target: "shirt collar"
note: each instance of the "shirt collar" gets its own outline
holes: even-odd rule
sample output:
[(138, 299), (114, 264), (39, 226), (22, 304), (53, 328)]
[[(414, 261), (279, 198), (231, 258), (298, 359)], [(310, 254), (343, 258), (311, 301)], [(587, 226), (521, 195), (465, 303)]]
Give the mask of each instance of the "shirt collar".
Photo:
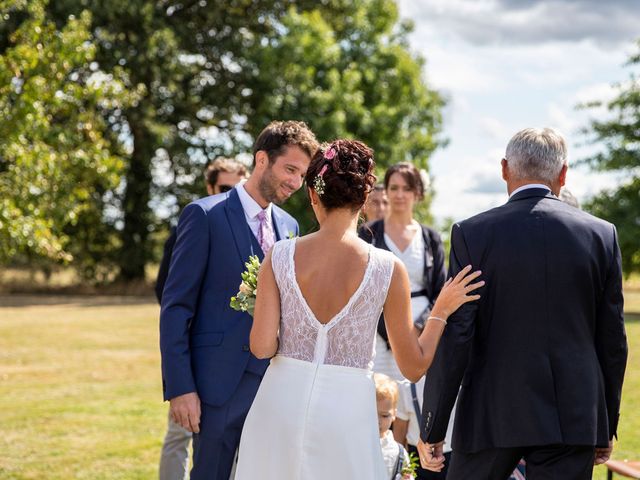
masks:
[(383, 448), (388, 446), (390, 445), (394, 445), (397, 443), (396, 442), (391, 431), (392, 430), (387, 430), (383, 436), (381, 438), (381, 445)]
[(263, 210), (267, 213), (267, 218), (271, 218), (272, 207), (272, 203), (269, 203), (267, 207), (263, 209), (261, 207), (249, 194), (246, 190), (242, 182), (235, 187), (237, 191), (238, 195), (244, 211), (248, 218), (253, 219), (257, 218), (257, 215)]
[(544, 189), (548, 191), (552, 191), (551, 190), (547, 185), (541, 184), (527, 184), (519, 187), (511, 193), (509, 198), (513, 197), (516, 194), (524, 190), (529, 189), (537, 188), (540, 189)]

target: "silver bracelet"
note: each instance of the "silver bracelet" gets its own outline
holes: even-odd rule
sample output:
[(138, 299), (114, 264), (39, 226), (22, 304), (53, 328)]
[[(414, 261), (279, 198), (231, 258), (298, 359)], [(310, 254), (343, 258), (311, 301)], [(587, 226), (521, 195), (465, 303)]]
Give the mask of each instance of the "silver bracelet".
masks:
[(448, 321), (440, 317), (433, 316), (429, 316), (427, 319), (427, 321), (432, 320), (436, 320), (441, 322), (446, 326)]

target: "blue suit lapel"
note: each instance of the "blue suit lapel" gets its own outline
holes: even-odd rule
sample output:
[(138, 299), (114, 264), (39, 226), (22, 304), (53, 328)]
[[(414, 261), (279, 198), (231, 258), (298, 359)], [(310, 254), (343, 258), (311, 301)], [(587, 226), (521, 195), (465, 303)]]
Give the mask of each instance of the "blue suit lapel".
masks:
[(250, 255), (259, 253), (254, 251), (251, 238), (252, 232), (246, 220), (245, 213), (236, 190), (231, 188), (225, 207), (228, 222), (230, 226), (241, 261), (244, 262), (248, 259)]
[(282, 213), (274, 206), (272, 209), (272, 222), (274, 226), (276, 241), (287, 238), (290, 236), (285, 222)]

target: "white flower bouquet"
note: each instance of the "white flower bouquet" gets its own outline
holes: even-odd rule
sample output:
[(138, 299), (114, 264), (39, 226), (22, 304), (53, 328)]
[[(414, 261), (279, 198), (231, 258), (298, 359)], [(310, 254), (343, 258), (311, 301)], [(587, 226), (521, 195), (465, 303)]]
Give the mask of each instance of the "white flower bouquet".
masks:
[(230, 299), (230, 305), (234, 310), (246, 312), (253, 316), (257, 291), (257, 277), (260, 266), (260, 262), (257, 256), (251, 255), (245, 265), (247, 270), (241, 274), (242, 281), (239, 287), (238, 293)]

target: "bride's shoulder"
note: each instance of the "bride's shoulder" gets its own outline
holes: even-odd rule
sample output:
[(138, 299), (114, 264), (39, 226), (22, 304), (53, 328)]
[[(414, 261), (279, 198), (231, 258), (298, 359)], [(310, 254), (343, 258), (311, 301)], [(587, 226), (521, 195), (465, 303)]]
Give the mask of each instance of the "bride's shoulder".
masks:
[(273, 246), (270, 252), (272, 257), (277, 257), (285, 255), (289, 252), (292, 247), (294, 242), (295, 242), (295, 238), (286, 238), (288, 239), (283, 239), (276, 242)]
[(400, 259), (391, 252), (385, 249), (380, 248), (370, 245), (371, 250), (371, 254), (380, 262), (386, 265), (391, 268), (393, 268), (397, 262), (401, 263)]
[(288, 246), (295, 242), (298, 237), (291, 237), (286, 239), (278, 240), (273, 246), (278, 245), (280, 249), (281, 248)]

